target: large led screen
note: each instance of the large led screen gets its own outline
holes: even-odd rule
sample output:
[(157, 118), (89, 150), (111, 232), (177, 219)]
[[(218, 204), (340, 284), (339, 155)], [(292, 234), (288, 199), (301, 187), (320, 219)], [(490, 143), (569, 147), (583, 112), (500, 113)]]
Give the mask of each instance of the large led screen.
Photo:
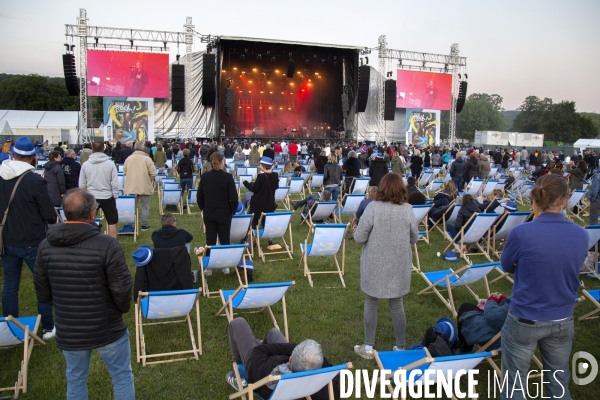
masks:
[(415, 108), (441, 110), (449, 110), (451, 106), (452, 74), (446, 74), (423, 72), (418, 72), (407, 70), (397, 70), (397, 91), (396, 108)]
[(168, 54), (142, 53), (92, 50), (87, 50), (87, 68), (88, 96), (116, 96), (131, 97), (164, 98), (169, 97), (169, 61)]

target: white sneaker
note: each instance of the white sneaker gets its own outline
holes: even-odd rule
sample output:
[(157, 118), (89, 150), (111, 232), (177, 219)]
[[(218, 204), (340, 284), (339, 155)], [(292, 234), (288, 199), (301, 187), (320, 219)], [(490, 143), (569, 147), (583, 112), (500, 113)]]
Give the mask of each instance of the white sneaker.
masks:
[(230, 269), (229, 268), (225, 268), (223, 269), (222, 270), (223, 274), (228, 274), (230, 273)]
[(203, 273), (204, 273), (204, 276), (211, 276), (212, 274), (212, 269), (205, 269)]
[(42, 339), (45, 340), (49, 340), (55, 337), (56, 331), (56, 327), (55, 327), (50, 331), (43, 330), (43, 334)]
[(393, 346), (393, 351), (404, 351), (405, 349), (404, 347), (400, 348), (396, 347), (398, 346)]
[(365, 348), (365, 344), (361, 345), (358, 345), (354, 346), (354, 349), (355, 353), (366, 359), (373, 359), (374, 357), (373, 350), (368, 350), (368, 352)]

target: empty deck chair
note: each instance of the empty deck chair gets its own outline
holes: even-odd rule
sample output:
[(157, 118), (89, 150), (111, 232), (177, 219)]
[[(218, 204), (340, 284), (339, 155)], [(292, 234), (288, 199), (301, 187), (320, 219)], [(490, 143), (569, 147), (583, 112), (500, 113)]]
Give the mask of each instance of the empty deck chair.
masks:
[[(432, 206), (430, 203), (425, 205), (413, 205), (413, 210), (415, 217), (418, 222), (419, 236), (419, 240), (426, 241), (429, 245), (428, 214)], [(416, 269), (413, 264), (413, 271), (420, 271), (420, 262), (417, 244), (416, 242), (413, 246), (414, 246), (414, 252), (417, 263)]]
[[(251, 222), (254, 214), (235, 214), (232, 218), (231, 226), (230, 231), (230, 243), (238, 243), (245, 239), (250, 243), (253, 243), (251, 224)], [(250, 263), (246, 262), (246, 266), (253, 268), (251, 264), (252, 260), (253, 252), (253, 246), (247, 246), (246, 250), (247, 254), (250, 259)]]
[[(300, 243), (301, 257), (299, 268), (304, 264), (304, 274), (307, 278), (311, 287), (313, 286), (311, 274), (338, 274), (344, 288), (345, 284), (343, 277), (345, 270), (345, 236), (347, 225), (343, 224), (317, 224), (312, 227), (304, 244)], [(308, 257), (333, 257), (332, 266), (334, 262), (337, 270), (331, 270), (325, 271), (321, 270), (317, 271), (309, 269), (308, 262)], [(341, 264), (341, 269), (337, 257), (340, 251), (342, 259)], [(312, 233), (312, 243), (309, 243), (309, 239)]]
[[(17, 378), (14, 386), (0, 388), (0, 393), (10, 391), (14, 391), (14, 399), (18, 398), (20, 393), (26, 393), (28, 382), (28, 369), (31, 355), (35, 341), (43, 345), (47, 344), (36, 335), (41, 321), (41, 316), (20, 317), (16, 318), (11, 316), (4, 317), (0, 317), (0, 349), (4, 347), (11, 347), (23, 344), (23, 355), (17, 375)], [(4, 360), (2, 368), (3, 374), (7, 374), (7, 369), (6, 360)]]
[(181, 189), (165, 189), (162, 193), (162, 198), (160, 204), (159, 211), (160, 209), (160, 215), (164, 214), (163, 206), (174, 205), (178, 207), (179, 214), (183, 214), (183, 206), (181, 194)]
[[(581, 202), (585, 193), (585, 190), (575, 190), (571, 195), (568, 201), (566, 212), (566, 217), (572, 220), (575, 218), (579, 219), (580, 221), (584, 221), (583, 220), (580, 215), (581, 213)], [(572, 212), (575, 207), (578, 212)]]
[(243, 285), (234, 290), (220, 290), (220, 294), (223, 305), (216, 315), (225, 315), (230, 323), (234, 319), (234, 310), (241, 310), (260, 309), (256, 312), (267, 310), (273, 322), (275, 328), (280, 329), (271, 307), (280, 301), (282, 305), (283, 315), (284, 336), (289, 340), (287, 315), (286, 308), (285, 296), (290, 287), (296, 283), (292, 281), (290, 282), (284, 282), (257, 284)]
[(120, 235), (130, 234), (134, 236), (134, 243), (137, 239), (138, 229), (138, 212), (136, 206), (136, 196), (118, 196), (116, 200), (116, 205), (118, 212), (118, 222), (126, 225), (117, 233)]
[(299, 197), (300, 198), (304, 198), (304, 179), (300, 177), (295, 177), (297, 178), (289, 178), (289, 185), (290, 189), (288, 195), (291, 199), (291, 196), (295, 195)]
[[(292, 230), (290, 226), (292, 211), (286, 211), (284, 212), (262, 213), (262, 229), (253, 230), (253, 235), (256, 241), (259, 256), (260, 256), (263, 262), (265, 262), (265, 256), (268, 256), (276, 254), (287, 254), (291, 260), (293, 257), (293, 241)], [(281, 240), (284, 247), (282, 251), (276, 251), (268, 250), (266, 253), (262, 248), (261, 243), (261, 239)], [(285, 240), (285, 236), (286, 232), (289, 232), (289, 245)]]
[(477, 197), (479, 195), (479, 191), (482, 186), (484, 182), (484, 180), (482, 180), (474, 178), (468, 184), (466, 190), (466, 194), (470, 194)]
[(352, 194), (365, 194), (369, 183), (370, 178), (358, 178), (354, 180), (354, 185), (352, 190)]
[(426, 190), (427, 196), (432, 197), (430, 196), (435, 193), (440, 189), (444, 182), (442, 181), (444, 180), (434, 180), (425, 188)]
[(525, 203), (525, 200), (529, 198), (531, 191), (532, 190), (534, 186), (534, 182), (527, 181), (520, 187), (514, 191), (509, 191), (510, 195), (515, 198), (515, 201), (522, 205), (526, 204)]
[(290, 203), (288, 195), (290, 190), (290, 186), (279, 186), (279, 188), (275, 190), (274, 198), (277, 203), (281, 203), (286, 210), (290, 210)]
[(426, 187), (430, 182), (433, 178), (433, 171), (423, 171), (417, 182), (417, 187)]
[(354, 215), (356, 212), (360, 204), (366, 197), (364, 194), (347, 194), (342, 198), (342, 202), (343, 206), (337, 208), (338, 221), (342, 223), (342, 215)]
[(502, 214), (500, 219), (494, 225), (491, 231), (490, 246), (488, 246), (488, 252), (490, 255), (494, 255), (499, 259), (501, 255), (501, 249), (503, 242), (499, 242), (505, 240), (511, 230), (518, 225), (525, 222), (530, 213), (528, 212), (506, 212)]
[(254, 180), (255, 180), (257, 175), (258, 175), (258, 167), (254, 166), (248, 166), (250, 167), (246, 167), (246, 174), (251, 175), (252, 175)]
[[(161, 363), (167, 363), (186, 360), (188, 358), (172, 358), (187, 354), (191, 354), (197, 361), (202, 352), (199, 303), (198, 296), (202, 289), (147, 292), (140, 292), (135, 307), (136, 341), (136, 348), (137, 362), (141, 362), (142, 366)], [(148, 354), (146, 347), (146, 339), (147, 333), (144, 333), (144, 327), (152, 325), (179, 323), (185, 323), (186, 321), (188, 326), (192, 350), (186, 350), (152, 354)], [(197, 338), (194, 334), (194, 330), (190, 315), (195, 306)], [(161, 358), (168, 357), (168, 359), (157, 361), (148, 361), (149, 358)], [(145, 320), (161, 320), (158, 322), (143, 323)], [(165, 338), (161, 337), (155, 340), (164, 342)], [(172, 320), (183, 317), (183, 319)], [(173, 332), (168, 335), (172, 336)]]
[(320, 191), (322, 186), (323, 186), (323, 182), (324, 174), (313, 174), (311, 180), (310, 179), (309, 190), (310, 192), (315, 191)]
[(495, 177), (498, 172), (498, 168), (494, 167), (492, 169), (491, 167), (487, 177), (490, 178), (490, 179)]
[(489, 179), (485, 184), (483, 188), (482, 195), (482, 197), (490, 197), (493, 193), (493, 191), (497, 188), (498, 184), (498, 180)]
[(279, 187), (289, 186), (288, 185), (288, 177), (286, 176), (279, 176)]
[(210, 270), (215, 270), (234, 269), (238, 278), (239, 284), (243, 284), (238, 268), (243, 266), (244, 272), (244, 281), (247, 282), (246, 260), (245, 256), (246, 252), (246, 244), (232, 244), (228, 245), (222, 245), (206, 246), (205, 251), (202, 255), (198, 257), (202, 281), (202, 287), (205, 297), (216, 297), (219, 293), (219, 291), (210, 292), (208, 286), (205, 271)]
[[(471, 255), (484, 255), (489, 261), (493, 261), (490, 256), (481, 246), (479, 242), (482, 240), (489, 244), (490, 238), (490, 229), (500, 214), (492, 213), (474, 213), (467, 223), (462, 228), (450, 242), (444, 251), (444, 253), (453, 246), (456, 251), (468, 262), (470, 262), (468, 256)], [(481, 253), (468, 253), (468, 246), (476, 246)], [(447, 238), (450, 238), (450, 234), (447, 232)]]
[[(420, 273), (429, 286), (417, 293), (420, 295), (433, 292), (441, 299), (444, 304), (452, 313), (453, 317), (457, 318), (457, 312), (455, 307), (452, 289), (457, 287), (464, 286), (474, 296), (477, 301), (481, 298), (468, 286), (477, 281), (483, 280), (485, 285), (486, 293), (486, 299), (490, 294), (487, 276), (500, 262), (493, 262), (481, 264), (470, 264), (466, 265), (455, 272), (451, 269), (445, 270)], [(440, 293), (439, 289), (447, 289), (449, 298), (448, 300)]]
[(314, 221), (325, 221), (329, 219), (332, 214), (335, 219), (335, 210), (338, 204), (337, 201), (319, 201), (314, 203), (307, 213), (302, 212), (301, 217), (301, 224), (308, 222), (309, 226), (313, 226), (316, 222)]
[(188, 195), (186, 200), (187, 208), (186, 206), (188, 215), (191, 215), (192, 213), (191, 209), (193, 205), (198, 205), (197, 202), (197, 195), (198, 189), (189, 189), (188, 191)]

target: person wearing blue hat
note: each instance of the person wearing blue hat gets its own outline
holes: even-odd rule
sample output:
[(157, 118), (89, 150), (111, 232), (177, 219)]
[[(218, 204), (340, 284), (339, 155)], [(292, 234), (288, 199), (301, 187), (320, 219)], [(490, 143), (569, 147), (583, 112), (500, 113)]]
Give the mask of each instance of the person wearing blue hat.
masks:
[[(2, 310), (3, 316), (11, 315), (15, 318), (19, 316), (19, 291), (23, 261), (28, 267), (33, 273), (38, 247), (46, 237), (47, 224), (56, 223), (56, 213), (51, 201), (45, 180), (37, 174), (33, 173), (36, 150), (32, 142), (26, 137), (22, 137), (17, 140), (13, 149), (14, 160), (5, 159), (0, 166), (0, 210), (7, 211), (3, 232), (2, 263), (3, 273)], [(38, 300), (38, 312), (41, 316), (43, 339), (48, 340), (54, 337), (55, 333), (52, 305), (50, 301)], [(9, 200), (14, 193), (13, 201)]]
[(376, 153), (375, 160), (371, 161), (369, 168), (369, 175), (370, 177), (369, 186), (378, 186), (380, 181), (389, 171), (386, 164), (382, 153)]
[(254, 193), (250, 201), (250, 213), (254, 214), (252, 226), (255, 230), (261, 217), (262, 213), (274, 212), (277, 207), (274, 194), (279, 187), (279, 178), (277, 173), (272, 171), (273, 159), (264, 155), (260, 161), (259, 167), (262, 173), (257, 175), (256, 179), (253, 183), (243, 180), (242, 183), (246, 188)]
[(143, 245), (134, 251), (132, 255), (133, 260), (136, 267), (140, 267), (145, 266), (151, 262), (153, 255), (153, 248), (147, 245)]

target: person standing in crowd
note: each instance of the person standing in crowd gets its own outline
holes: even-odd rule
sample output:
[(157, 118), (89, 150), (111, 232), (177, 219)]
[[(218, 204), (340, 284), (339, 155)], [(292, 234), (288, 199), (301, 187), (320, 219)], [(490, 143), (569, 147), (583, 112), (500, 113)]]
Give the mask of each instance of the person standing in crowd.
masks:
[(506, 240), (501, 258), (502, 269), (506, 272), (515, 274), (510, 311), (502, 329), (502, 370), (507, 384), (500, 394), (502, 399), (525, 399), (526, 382), (531, 360), (535, 350), (539, 347), (546, 378), (545, 393), (548, 398), (570, 398), (569, 387), (571, 374), (569, 368), (574, 332), (573, 311), (574, 303), (580, 283), (579, 278), (580, 269), (586, 259), (588, 248), (588, 234), (583, 228), (563, 217), (560, 211), (567, 206), (570, 193), (566, 181), (559, 175), (549, 174), (538, 179), (531, 192), (534, 210), (538, 216), (532, 222), (519, 225), (511, 230)]
[(328, 158), (328, 162), (324, 168), (324, 173), (323, 182), (324, 190), (331, 192), (333, 201), (337, 201), (339, 196), (341, 181), (342, 183), (342, 169), (338, 163), (337, 156), (333, 153), (331, 153)]
[(81, 167), (81, 165), (75, 161), (76, 156), (75, 151), (71, 149), (65, 150), (65, 158), (61, 162), (61, 166), (63, 171), (65, 182), (66, 189), (67, 191), (71, 189), (79, 187), (79, 178)]
[(123, 149), (123, 148), (120, 141), (117, 141), (117, 142), (113, 149), (112, 154), (112, 160), (117, 164), (119, 164), (121, 161), (121, 156)]
[(154, 179), (156, 174), (156, 170), (153, 162), (150, 158), (144, 151), (144, 143), (140, 141), (135, 143), (135, 152), (127, 158), (123, 168), (123, 175), (126, 176), (123, 191), (126, 194), (136, 195), (136, 202), (141, 199), (141, 205), (142, 231), (147, 231), (150, 227), (148, 221), (149, 208), (150, 204), (150, 197), (154, 191)]
[(381, 153), (377, 153), (369, 168), (369, 174), (370, 178), (369, 182), (369, 186), (378, 186), (380, 181), (389, 171), (387, 166), (383, 159), (383, 155)]
[(468, 160), (465, 167), (464, 175), (464, 179), (467, 184), (473, 179), (477, 178), (479, 174), (479, 166), (476, 153), (472, 152), (469, 156)]
[(260, 160), (261, 157), (256, 144), (252, 144), (252, 148), (248, 158), (248, 162), (249, 166), (259, 166)]
[(92, 153), (92, 147), (90, 143), (84, 143), (82, 153), (81, 151), (80, 158), (80, 164), (82, 165), (87, 161), (89, 157)]
[(159, 143), (157, 146), (156, 152), (154, 154), (154, 162), (156, 167), (159, 168), (159, 172), (164, 173), (164, 167), (165, 169), (167, 159), (166, 154), (163, 149), (163, 145)]
[(572, 161), (570, 163), (566, 168), (566, 172), (570, 173), (569, 180), (569, 188), (571, 191), (575, 190), (579, 190), (583, 189), (584, 178), (588, 168), (586, 162), (582, 160), (578, 162)]
[(318, 174), (324, 174), (324, 168), (328, 161), (328, 157), (326, 155), (325, 151), (321, 151), (319, 155), (316, 158), (314, 163), (317, 175)]
[[(4, 213), (8, 209), (3, 235), (3, 253), (1, 257), (3, 273), (2, 308), (3, 316), (19, 317), (19, 290), (23, 261), (33, 274), (39, 243), (46, 238), (46, 224), (56, 222), (56, 213), (49, 196), (46, 180), (33, 172), (34, 168), (31, 164), (37, 152), (28, 137), (21, 137), (16, 142), (13, 149), (13, 160), (5, 160), (0, 166), (0, 212)], [(42, 315), (41, 321), (44, 341), (54, 337), (55, 333), (52, 311), (52, 304), (48, 302), (38, 302), (38, 313)], [(14, 190), (14, 197), (10, 200)]]
[(63, 207), (68, 222), (53, 225), (49, 230), (47, 238), (40, 243), (34, 269), (34, 283), (38, 301), (55, 304), (57, 329), (56, 344), (62, 351), (66, 361), (67, 399), (88, 399), (87, 381), (92, 350), (97, 350), (112, 378), (115, 399), (136, 399), (131, 364), (131, 355), (128, 330), (123, 317), (130, 309), (131, 301), (132, 279), (121, 247), (116, 239), (102, 234), (95, 223), (96, 211), (96, 198), (87, 190), (75, 189), (65, 196)]
[(290, 160), (292, 163), (293, 164), (295, 164), (296, 161), (298, 156), (298, 151), (299, 151), (297, 143), (294, 141), (292, 141), (288, 147), (288, 151)]
[[(364, 245), (361, 251), (360, 270), (361, 290), (365, 293), (364, 312), (365, 344), (354, 346), (354, 351), (363, 358), (370, 359), (374, 357), (373, 350), (377, 321), (378, 299), (388, 299), (396, 342), (393, 350), (401, 350), (405, 349), (406, 319), (403, 306), (403, 298), (410, 290), (412, 262), (412, 245), (418, 241), (418, 225), (411, 206), (407, 202), (407, 192), (400, 174), (392, 172), (384, 176), (379, 183), (376, 199), (367, 206), (359, 221), (354, 237), (355, 242)], [(389, 234), (396, 231), (395, 235)]]
[(462, 152), (457, 152), (455, 160), (451, 164), (449, 172), (452, 179), (458, 191), (462, 191), (464, 186), (464, 179), (466, 167), (464, 160), (462, 158)]
[(61, 158), (64, 157), (64, 151), (63, 144), (62, 142), (58, 142), (58, 145), (52, 150), (59, 152), (61, 156)]
[(93, 152), (85, 165), (81, 167), (81, 171), (79, 177), (79, 188), (86, 189), (95, 197), (98, 207), (102, 209), (108, 225), (108, 235), (117, 239), (117, 230), (116, 225), (118, 221), (118, 212), (116, 204), (116, 199), (119, 195), (118, 180), (118, 173), (115, 165), (106, 154), (103, 153), (103, 142), (95, 141), (92, 146)]
[(489, 174), (491, 170), (491, 166), (489, 161), (486, 155), (482, 154), (479, 158), (478, 167), (478, 178), (483, 180), (487, 179)]
[(528, 151), (527, 151), (525, 146), (524, 145), (522, 149), (520, 152), (520, 165), (521, 167), (525, 167), (527, 159), (528, 159), (529, 155)]
[(273, 160), (268, 157), (262, 157), (260, 163), (260, 167), (262, 174), (258, 174), (252, 185), (245, 180), (242, 182), (246, 188), (254, 193), (250, 202), (250, 213), (254, 214), (251, 228), (256, 229), (262, 217), (262, 213), (267, 213), (275, 211), (276, 205), (274, 194), (279, 187), (279, 183), (278, 174), (272, 171)]
[(161, 217), (161, 229), (157, 230), (152, 233), (152, 240), (154, 249), (161, 248), (167, 248), (182, 247), (193, 240), (193, 235), (183, 229), (177, 229), (177, 219), (172, 213), (164, 213)]
[(600, 174), (596, 174), (593, 178), (591, 183), (585, 195), (590, 201), (589, 216), (589, 225), (594, 225), (598, 224), (598, 218), (600, 215)]
[(238, 197), (233, 176), (224, 170), (224, 159), (218, 152), (214, 152), (210, 158), (212, 169), (202, 175), (197, 194), (197, 202), (200, 208), (203, 212), (203, 220), (206, 227), (206, 244), (209, 246), (216, 245), (218, 236), (221, 244), (226, 245), (230, 244), (230, 230), (232, 217), (236, 212), (238, 204)]
[(400, 152), (395, 152), (395, 153), (391, 160), (391, 164), (392, 172), (396, 172), (402, 176), (404, 176), (405, 172), (404, 162), (401, 156)]
[(361, 177), (360, 171), (361, 165), (356, 152), (352, 150), (348, 152), (348, 159), (343, 163), (342, 169), (345, 175), (344, 189), (344, 193), (351, 193), (353, 189), (354, 180)]
[(44, 177), (47, 182), (48, 191), (52, 204), (56, 207), (61, 207), (62, 198), (66, 192), (65, 177), (61, 165), (61, 155), (56, 151), (51, 151), (49, 155), (49, 161), (44, 164)]
[(411, 163), (410, 165), (411, 175), (417, 179), (419, 179), (420, 176), (423, 168), (423, 161), (421, 157), (420, 158), (420, 153), (419, 149), (415, 149), (410, 159)]
[(442, 164), (442, 158), (440, 154), (439, 155), (439, 150), (436, 148), (431, 156), (431, 163), (432, 167), (440, 167)]
[(193, 161), (189, 157), (190, 153), (190, 149), (184, 149), (182, 153), (183, 153), (183, 157), (181, 161), (177, 165), (177, 171), (179, 175), (180, 181), (181, 195), (182, 199), (185, 199), (184, 194), (187, 186), (188, 192), (192, 189), (193, 182), (193, 178), (194, 166)]
[(246, 158), (243, 152), (243, 151), (242, 147), (238, 145), (236, 149), (236, 153), (234, 153), (233, 157), (234, 163), (236, 170), (236, 175), (237, 173), (237, 169), (240, 167), (244, 167)]
[(127, 159), (134, 151), (133, 146), (133, 142), (129, 141), (125, 143), (125, 147), (122, 151), (121, 154), (121, 158), (120, 163), (123, 164), (124, 164)]

